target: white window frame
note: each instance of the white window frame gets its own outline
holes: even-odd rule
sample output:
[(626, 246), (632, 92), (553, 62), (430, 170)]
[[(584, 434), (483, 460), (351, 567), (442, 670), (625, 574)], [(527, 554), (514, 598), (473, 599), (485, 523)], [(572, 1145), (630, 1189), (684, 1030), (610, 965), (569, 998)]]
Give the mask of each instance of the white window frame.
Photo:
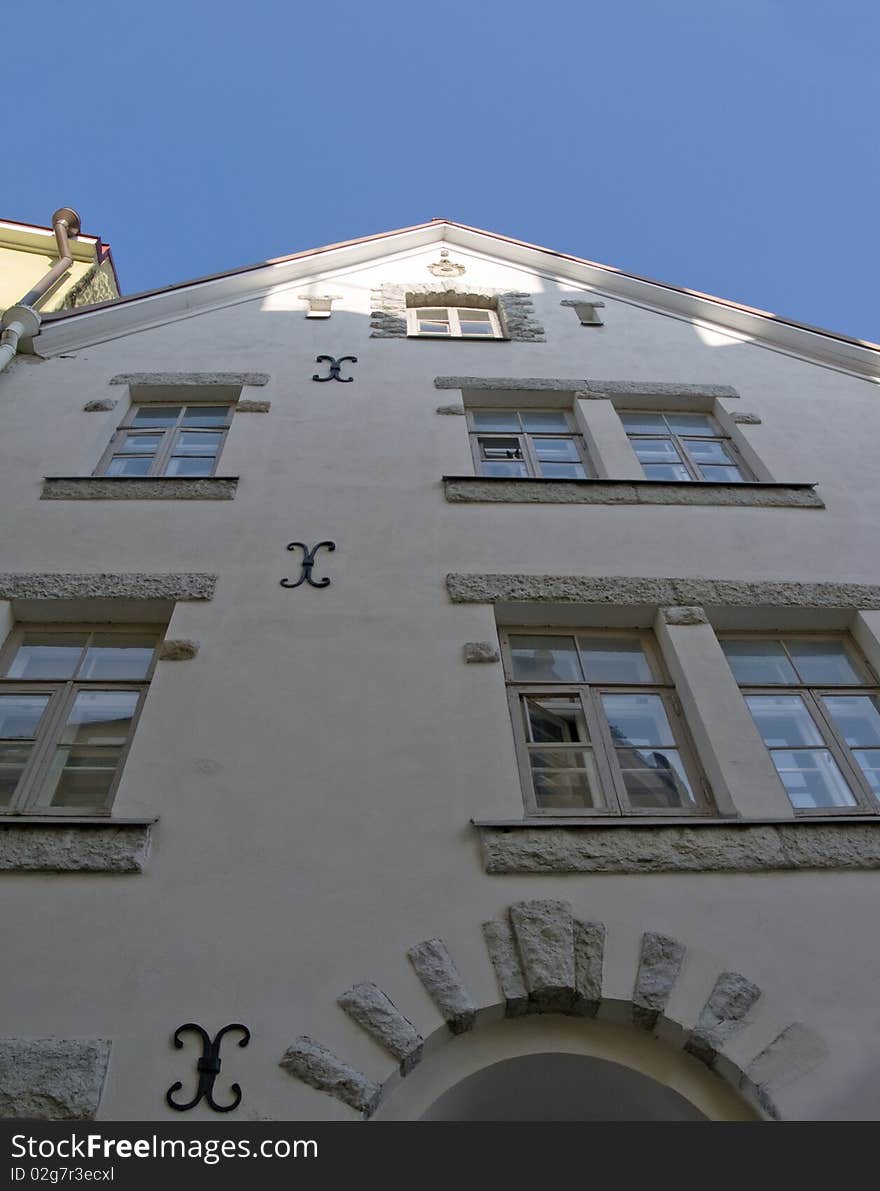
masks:
[[(666, 670), (655, 638), (649, 630), (567, 628), (524, 626), (500, 631), (501, 650), (517, 759), (527, 817), (575, 819), (617, 817), (652, 818), (691, 818), (716, 814), (706, 776), (701, 767), (685, 721), (681, 704)], [(694, 798), (693, 806), (637, 808), (630, 804), (616, 754), (616, 750), (601, 702), (601, 695), (631, 693), (659, 695)], [(592, 753), (598, 777), (600, 806), (577, 808), (541, 807), (536, 799), (525, 723), (524, 698), (549, 694), (578, 697), (590, 737), (589, 749)], [(614, 683), (530, 682), (514, 679), (510, 649), (511, 639), (519, 636), (602, 637), (636, 639), (641, 644), (652, 675), (651, 681), (642, 683)], [(556, 746), (544, 745), (549, 750)]]
[[(411, 308), (407, 308), (407, 336), (414, 337), (442, 339), (459, 338), (474, 340), (505, 339), (497, 312), (483, 307), (459, 307), (453, 306), (441, 307), (436, 305)], [(459, 310), (470, 311), (479, 310), (481, 314), (486, 314), (492, 330), (491, 335), (469, 334), (461, 332)], [(421, 331), (419, 327), (420, 316), (423, 310), (446, 309), (449, 321), (449, 333)]]
[[(477, 407), (465, 410), (472, 456), (476, 475), (484, 475), (482, 464), (491, 461), (483, 459), (481, 447), (482, 440), (497, 439), (517, 439), (515, 459), (526, 464), (527, 478), (549, 479), (542, 475), (541, 465), (534, 448), (534, 440), (563, 438), (571, 440), (574, 444), (586, 478), (593, 479), (596, 475), (583, 435), (571, 410), (560, 407), (549, 409), (537, 409), (506, 407)], [(558, 413), (564, 415), (568, 427), (567, 431), (531, 431), (522, 426), (522, 413)], [(473, 415), (481, 413), (496, 414), (516, 414), (520, 424), (518, 431), (496, 431), (477, 429)], [(570, 482), (578, 477), (548, 477), (551, 481), (559, 483)]]
[[(814, 748), (825, 747), (832, 755), (855, 801), (855, 805), (840, 807), (792, 808), (797, 817), (838, 816), (880, 813), (880, 805), (852, 752), (823, 703), (823, 696), (853, 696), (880, 697), (880, 681), (849, 633), (813, 632), (740, 632), (718, 633), (719, 641), (732, 640), (772, 640), (780, 643), (789, 662), (797, 674), (797, 667), (784, 642), (794, 639), (842, 641), (848, 657), (855, 669), (863, 674), (865, 681), (862, 685), (844, 684), (835, 685), (799, 683), (760, 684), (751, 682), (738, 684), (743, 697), (792, 694), (800, 697), (823, 742)], [(786, 749), (780, 745), (776, 751), (798, 751), (797, 747)], [(772, 759), (774, 746), (765, 746)]]
[[(32, 623), (16, 623), (0, 652), (0, 694), (47, 695), (48, 701), (36, 728), (31, 754), (8, 805), (0, 808), (0, 818), (28, 815), (71, 817), (108, 816), (111, 810), (153, 674), (165, 626), (156, 624)], [(90, 690), (134, 691), (139, 694), (127, 737), (121, 748), (113, 779), (103, 802), (89, 807), (51, 806), (45, 801), (50, 770), (73, 704), (78, 694)], [(144, 678), (133, 680), (82, 679), (76, 676), (95, 634), (103, 636), (150, 634), (156, 638), (153, 656)], [(79, 632), (88, 634), (72, 679), (21, 679), (5, 677), (26, 633), (45, 635)]]
[[(123, 476), (118, 478), (148, 478), (191, 479), (208, 478), (214, 475), (225, 445), (235, 406), (231, 403), (220, 401), (181, 401), (145, 402), (133, 402), (113, 436), (94, 473), (96, 477), (116, 478), (108, 476), (108, 469), (114, 456), (127, 453), (121, 450), (128, 436), (147, 437), (159, 437), (161, 441), (158, 448), (153, 456), (128, 452), (131, 457), (151, 457), (151, 465), (148, 471), (141, 476)], [(201, 476), (166, 476), (165, 470), (174, 452), (174, 447), (181, 432), (201, 431), (221, 434), (211, 471)], [(144, 409), (164, 409), (179, 408), (180, 412), (173, 426), (136, 427), (134, 423), (138, 412)], [(182, 425), (187, 409), (227, 407), (225, 417), (214, 426), (190, 427)]]
[[(706, 442), (720, 442), (729, 453), (732, 465), (739, 469), (744, 483), (755, 483), (756, 478), (752, 470), (747, 464), (732, 437), (720, 424), (714, 413), (703, 410), (687, 410), (628, 408), (620, 408), (616, 410), (621, 419), (621, 425), (635, 454), (635, 443), (642, 440), (670, 439), (679, 454), (681, 464), (689, 474), (689, 480), (673, 480), (664, 482), (725, 484), (738, 482), (725, 480), (706, 480), (700, 472), (701, 465), (691, 458), (687, 444), (691, 440)], [(666, 420), (670, 416), (687, 416), (691, 414), (707, 418), (717, 432), (711, 435), (687, 435), (673, 429)], [(623, 415), (658, 416), (662, 418), (666, 427), (665, 432), (647, 432), (629, 431), (623, 421)], [(645, 464), (636, 456), (646, 479), (651, 479), (645, 471)]]

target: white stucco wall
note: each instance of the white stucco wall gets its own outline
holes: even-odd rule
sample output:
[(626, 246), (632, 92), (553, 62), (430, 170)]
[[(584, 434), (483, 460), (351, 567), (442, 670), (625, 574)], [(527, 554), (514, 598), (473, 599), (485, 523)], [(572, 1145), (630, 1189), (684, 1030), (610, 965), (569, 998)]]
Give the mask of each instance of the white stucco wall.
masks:
[[(567, 898), (579, 916), (607, 923), (606, 994), (630, 996), (642, 931), (668, 933), (689, 948), (673, 1003), (697, 1014), (720, 969), (741, 971), (766, 993), (735, 1045), (754, 1054), (790, 1022), (803, 1021), (825, 1038), (830, 1054), (822, 1067), (779, 1094), (786, 1116), (877, 1116), (875, 997), (880, 972), (875, 873), (488, 876), (469, 820), (523, 816), (501, 666), (463, 664), (462, 643), (496, 638), (491, 606), (451, 604), (443, 580), (448, 572), (671, 576), (872, 583), (879, 579), (880, 493), (874, 483), (880, 415), (877, 385), (605, 296), (604, 327), (587, 329), (561, 301), (574, 287), (459, 250), (470, 285), (532, 292), (546, 343), (435, 342), (369, 338), (370, 290), (381, 282), (427, 281), (437, 248), (314, 282), (313, 291), (338, 294), (330, 320), (305, 319), (302, 286), (79, 349), (68, 358), (22, 359), (1, 379), (3, 572), (210, 572), (219, 578), (212, 602), (177, 604), (168, 634), (201, 643), (195, 660), (158, 665), (113, 809), (115, 816), (158, 816), (149, 864), (139, 876), (4, 874), (6, 948), (0, 1007), (8, 1036), (109, 1037), (114, 1048), (99, 1115), (106, 1120), (171, 1117), (162, 1096), (174, 1079), (194, 1087), (193, 1053), (170, 1050), (172, 1029), (189, 1019), (213, 1029), (240, 1020), (253, 1031), (247, 1050), (225, 1043), (218, 1096), (236, 1079), (245, 1093), (236, 1119), (350, 1119), (351, 1109), (287, 1076), (277, 1062), (297, 1034), (309, 1033), (379, 1082), (395, 1065), (334, 1003), (356, 981), (376, 981), (427, 1038), (443, 1023), (406, 959), (406, 948), (431, 936), (443, 937), (478, 1005), (500, 999), (479, 926), (522, 898)], [(816, 482), (826, 509), (447, 504), (439, 477), (473, 472), (464, 419), (434, 412), (460, 395), (434, 389), (436, 375), (598, 378), (733, 385), (761, 425), (737, 427), (776, 480)], [(127, 406), (127, 389), (107, 384), (116, 373), (260, 370), (269, 374), (269, 413), (235, 416), (217, 473), (241, 477), (233, 502), (40, 501), (43, 476), (90, 475)], [(337, 541), (315, 566), (330, 588), (285, 590), (278, 580), (297, 571), (288, 541)], [(311, 381), (320, 354), (357, 355), (353, 385)], [(120, 397), (110, 413), (84, 413), (87, 400)]]

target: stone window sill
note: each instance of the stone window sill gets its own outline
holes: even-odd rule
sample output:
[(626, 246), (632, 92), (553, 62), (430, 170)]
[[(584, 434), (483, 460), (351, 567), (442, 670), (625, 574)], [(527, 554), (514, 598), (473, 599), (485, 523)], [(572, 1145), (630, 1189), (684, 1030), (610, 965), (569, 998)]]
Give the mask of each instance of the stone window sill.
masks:
[(90, 817), (60, 816), (5, 816), (0, 819), (0, 872), (40, 872), (141, 873), (148, 857), (151, 832), (155, 819), (116, 819), (99, 816)]
[(492, 874), (558, 873), (628, 874), (651, 873), (746, 873), (815, 870), (880, 870), (880, 817), (825, 817), (806, 820), (670, 819), (652, 821), (543, 819), (472, 821), (481, 842), (485, 872)]
[(556, 479), (447, 475), (442, 477), (446, 500), (452, 503), (499, 503), (705, 505), (753, 507), (825, 508), (812, 483), (748, 482), (744, 483), (685, 482), (654, 480), (584, 479), (560, 480)]
[(184, 477), (45, 477), (40, 499), (51, 500), (229, 500), (234, 498), (238, 484), (238, 476)]

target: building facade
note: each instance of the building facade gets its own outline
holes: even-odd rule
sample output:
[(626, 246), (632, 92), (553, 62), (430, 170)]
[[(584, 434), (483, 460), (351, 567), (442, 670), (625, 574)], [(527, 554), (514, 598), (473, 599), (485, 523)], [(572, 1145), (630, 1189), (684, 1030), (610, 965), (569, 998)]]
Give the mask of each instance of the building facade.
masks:
[[(75, 308), (119, 298), (120, 292), (110, 247), (98, 237), (83, 234), (77, 226), (71, 237), (72, 261), (70, 267), (40, 302), (42, 312)], [(53, 228), (0, 219), (0, 315), (11, 307), (47, 273), (57, 258), (57, 244)]]
[[(3, 376), (0, 774), (7, 812), (0, 827), (7, 938), (0, 1068), (1, 1115), (138, 1120), (484, 1119), (874, 1119), (879, 1108), (875, 991), (880, 973), (876, 904), (880, 861), (880, 503), (874, 476), (880, 348), (444, 220), (82, 310), (51, 312)], [(211, 1094), (194, 1104), (202, 1044), (217, 1039), (221, 1067)]]

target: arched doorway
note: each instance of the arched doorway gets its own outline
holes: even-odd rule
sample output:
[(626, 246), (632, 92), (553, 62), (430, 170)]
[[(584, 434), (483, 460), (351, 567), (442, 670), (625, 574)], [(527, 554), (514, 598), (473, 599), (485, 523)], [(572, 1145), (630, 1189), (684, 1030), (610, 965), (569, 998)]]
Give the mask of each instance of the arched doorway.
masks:
[(500, 1061), (469, 1075), (440, 1095), (422, 1117), (422, 1121), (695, 1121), (709, 1119), (677, 1091), (642, 1073), (610, 1061), (590, 1056), (564, 1053), (544, 1053), (521, 1056)]

